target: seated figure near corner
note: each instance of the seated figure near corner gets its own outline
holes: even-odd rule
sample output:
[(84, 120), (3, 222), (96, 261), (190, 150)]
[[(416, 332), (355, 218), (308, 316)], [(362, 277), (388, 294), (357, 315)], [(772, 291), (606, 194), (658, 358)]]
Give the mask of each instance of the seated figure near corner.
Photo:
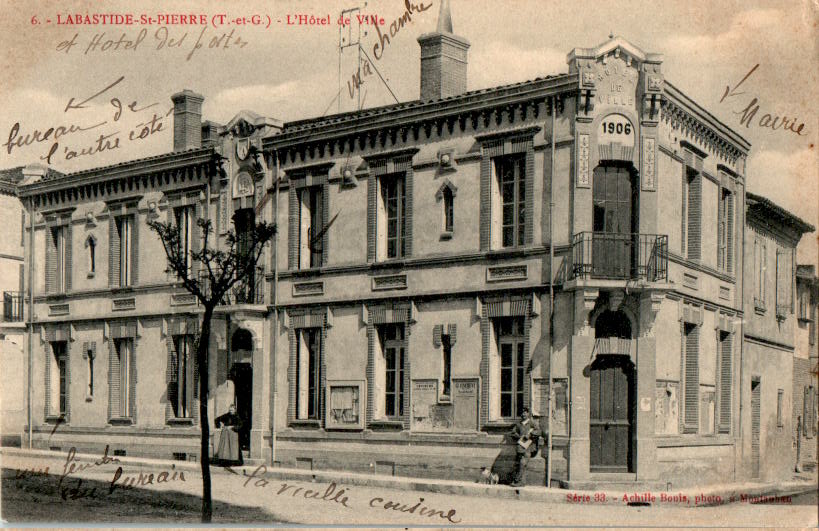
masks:
[(239, 443), (239, 432), (242, 427), (242, 420), (240, 416), (236, 414), (236, 406), (231, 404), (228, 413), (221, 415), (214, 420), (217, 430), (215, 434), (218, 439), (215, 443), (214, 463), (225, 466), (236, 465), (241, 465), (243, 461)]

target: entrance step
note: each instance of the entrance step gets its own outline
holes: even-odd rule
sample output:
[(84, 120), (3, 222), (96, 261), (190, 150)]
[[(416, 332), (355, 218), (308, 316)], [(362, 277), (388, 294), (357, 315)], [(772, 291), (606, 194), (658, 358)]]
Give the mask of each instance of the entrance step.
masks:
[(607, 489), (624, 490), (645, 489), (655, 491), (664, 491), (667, 486), (664, 482), (657, 480), (645, 481), (647, 480), (638, 480), (636, 473), (592, 473), (589, 477), (578, 480), (560, 481), (561, 487), (565, 488), (581, 490), (603, 490)]

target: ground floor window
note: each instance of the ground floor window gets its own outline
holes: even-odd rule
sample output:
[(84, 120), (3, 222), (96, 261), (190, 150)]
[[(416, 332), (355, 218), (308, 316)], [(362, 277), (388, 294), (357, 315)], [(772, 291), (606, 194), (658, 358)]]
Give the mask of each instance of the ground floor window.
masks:
[(524, 321), (522, 317), (497, 319), (495, 323), (499, 361), (499, 381), (500, 417), (507, 419), (518, 418), (522, 412), (524, 405), (525, 373), (525, 352)]
[(404, 383), (405, 361), (405, 338), (403, 325), (394, 323), (379, 326), (379, 337), (381, 344), (381, 375), (383, 375), (383, 384), (381, 388), (383, 400), (383, 416), (389, 419), (400, 419), (404, 414), (404, 401), (405, 387)]
[(318, 420), (322, 418), (322, 399), (320, 358), (321, 346), (321, 328), (304, 328), (298, 330), (297, 353), (297, 365), (296, 378), (298, 385), (296, 396), (297, 419), (307, 419)]
[(196, 390), (195, 378), (194, 345), (194, 335), (174, 335), (174, 350), (172, 362), (173, 379), (169, 392), (175, 418), (193, 418), (193, 401)]
[(56, 417), (65, 417), (68, 412), (68, 404), (69, 400), (68, 389), (68, 366), (67, 343), (64, 341), (55, 341), (50, 343), (51, 347), (50, 357), (48, 366), (49, 370), (48, 377), (48, 415)]
[(110, 408), (112, 417), (130, 417), (132, 413), (133, 393), (134, 384), (132, 367), (134, 352), (134, 345), (133, 338), (120, 338), (114, 340), (114, 350), (112, 354), (110, 373), (111, 377), (110, 386)]

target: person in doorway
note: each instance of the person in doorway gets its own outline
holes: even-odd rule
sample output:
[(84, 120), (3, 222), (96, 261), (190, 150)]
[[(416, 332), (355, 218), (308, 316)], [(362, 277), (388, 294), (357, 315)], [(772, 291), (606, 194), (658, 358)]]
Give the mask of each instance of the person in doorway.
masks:
[(512, 436), (516, 446), (516, 455), (513, 479), (510, 486), (522, 486), (524, 474), (528, 463), (531, 458), (537, 454), (541, 432), (538, 422), (532, 418), (528, 407), (524, 407), (521, 413), (521, 418), (515, 425), (512, 431)]
[(229, 412), (218, 417), (214, 420), (219, 438), (217, 448), (214, 456), (216, 463), (224, 466), (241, 465), (243, 461), (241, 451), (239, 445), (239, 438), (238, 434), (242, 427), (242, 418), (237, 414), (235, 405), (231, 404), (229, 408)]

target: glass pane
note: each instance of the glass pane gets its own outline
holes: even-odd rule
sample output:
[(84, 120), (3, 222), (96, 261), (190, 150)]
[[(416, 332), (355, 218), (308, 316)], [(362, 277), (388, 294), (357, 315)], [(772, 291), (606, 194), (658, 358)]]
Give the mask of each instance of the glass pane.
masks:
[(517, 366), (522, 368), (524, 365), (524, 343), (520, 341), (517, 345)]
[(511, 367), (512, 363), (512, 344), (506, 343), (501, 345), (501, 367)]
[(501, 394), (501, 417), (512, 417), (512, 398), (510, 394)]
[(504, 226), (503, 229), (503, 234), (502, 243), (503, 247), (510, 247), (514, 246), (514, 226)]
[(393, 416), (395, 413), (395, 394), (387, 394), (385, 398), (386, 398), (386, 414), (389, 416)]
[(507, 392), (512, 391), (512, 370), (508, 368), (503, 368), (501, 371), (501, 392)]

